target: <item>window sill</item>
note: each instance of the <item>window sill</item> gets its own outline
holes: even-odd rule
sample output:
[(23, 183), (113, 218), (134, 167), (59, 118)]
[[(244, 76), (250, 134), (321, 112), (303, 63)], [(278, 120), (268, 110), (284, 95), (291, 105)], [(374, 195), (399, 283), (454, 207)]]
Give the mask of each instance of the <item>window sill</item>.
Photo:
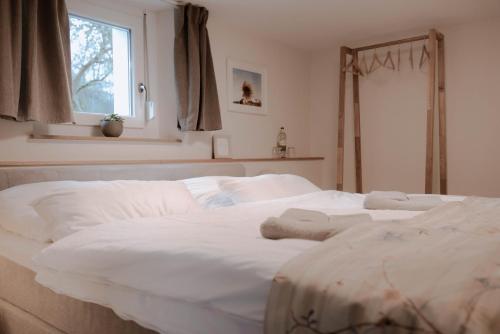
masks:
[(32, 134), (30, 136), (30, 140), (37, 141), (86, 141), (109, 142), (129, 142), (144, 143), (163, 144), (182, 143), (182, 139), (165, 139), (151, 138), (129, 137), (115, 137), (93, 136), (78, 136), (56, 135), (46, 135)]
[[(84, 126), (99, 127), (101, 121), (105, 115), (87, 114), (78, 113), (74, 113), (75, 122), (70, 125), (77, 126)], [(124, 121), (123, 124), (124, 128), (128, 128), (143, 129), (145, 128), (145, 121), (141, 118), (136, 118), (124, 117)]]

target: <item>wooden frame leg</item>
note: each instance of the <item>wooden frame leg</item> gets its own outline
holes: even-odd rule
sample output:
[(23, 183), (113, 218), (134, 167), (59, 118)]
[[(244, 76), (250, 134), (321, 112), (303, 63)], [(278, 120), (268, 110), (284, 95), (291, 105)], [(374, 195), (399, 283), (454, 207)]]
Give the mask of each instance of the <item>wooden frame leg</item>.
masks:
[(344, 138), (345, 116), (345, 112), (346, 74), (345, 70), (346, 64), (346, 57), (349, 52), (350, 54), (350, 49), (346, 47), (341, 47), (340, 52), (340, 64), (339, 87), (339, 95), (338, 118), (338, 129), (337, 152), (337, 190), (343, 190), (344, 152)]
[(433, 192), (433, 168), (434, 134), (434, 118), (435, 100), (436, 68), (436, 56), (437, 30), (432, 29), (429, 34), (429, 45), (428, 49), (430, 55), (428, 73), (428, 85), (427, 108), (427, 119), (426, 152), (425, 177), (425, 193), (429, 194)]
[(440, 178), (440, 194), (447, 194), (447, 155), (446, 132), (446, 111), (445, 88), (445, 59), (444, 36), (440, 35), (438, 39), (438, 95), (439, 129), (439, 156)]
[[(359, 75), (355, 70), (353, 73), (353, 100), (354, 122), (354, 132), (355, 154), (355, 165), (356, 187), (356, 193), (363, 193), (362, 186), (362, 171), (361, 148), (361, 140), (360, 117), (360, 106), (359, 83)], [(358, 64), (358, 51), (353, 51), (352, 55), (354, 64)]]

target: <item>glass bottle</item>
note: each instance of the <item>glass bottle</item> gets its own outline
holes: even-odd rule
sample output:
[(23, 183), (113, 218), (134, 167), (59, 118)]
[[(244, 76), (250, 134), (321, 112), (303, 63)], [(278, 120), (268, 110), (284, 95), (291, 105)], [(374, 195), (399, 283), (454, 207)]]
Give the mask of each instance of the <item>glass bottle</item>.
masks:
[(287, 136), (284, 127), (281, 127), (277, 138), (277, 145), (280, 155), (281, 159), (282, 158), (286, 156), (287, 140)]

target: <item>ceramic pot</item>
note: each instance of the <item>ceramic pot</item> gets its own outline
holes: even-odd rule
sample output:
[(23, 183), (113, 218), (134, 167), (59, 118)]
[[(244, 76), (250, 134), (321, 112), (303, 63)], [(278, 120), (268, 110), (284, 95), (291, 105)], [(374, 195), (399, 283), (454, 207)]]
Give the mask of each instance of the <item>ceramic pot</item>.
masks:
[(123, 132), (123, 122), (119, 121), (111, 121), (101, 120), (100, 125), (101, 130), (104, 136), (109, 137), (120, 137)]

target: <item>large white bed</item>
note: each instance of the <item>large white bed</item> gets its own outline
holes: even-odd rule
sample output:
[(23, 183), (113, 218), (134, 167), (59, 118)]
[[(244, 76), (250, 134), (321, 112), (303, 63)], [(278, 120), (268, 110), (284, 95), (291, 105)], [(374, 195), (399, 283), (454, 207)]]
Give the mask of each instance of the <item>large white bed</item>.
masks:
[[(255, 334), (263, 332), (268, 297), (273, 279), (282, 267), (293, 258), (317, 246), (319, 242), (299, 239), (271, 240), (262, 238), (259, 227), (266, 218), (281, 215), (288, 207), (320, 211), (330, 215), (340, 215), (368, 213), (374, 221), (400, 220), (412, 218), (422, 213), (417, 211), (367, 210), (363, 209), (364, 195), (332, 191), (317, 191), (293, 196), (254, 201), (157, 217), (138, 218), (86, 227), (51, 244), (34, 241), (0, 230), (0, 256), (36, 273), (36, 281), (56, 293), (111, 309), (121, 318), (134, 321), (144, 328), (163, 333), (181, 334), (210, 333), (232, 333)], [(450, 196), (441, 198), (446, 201), (458, 201), (464, 198)]]

